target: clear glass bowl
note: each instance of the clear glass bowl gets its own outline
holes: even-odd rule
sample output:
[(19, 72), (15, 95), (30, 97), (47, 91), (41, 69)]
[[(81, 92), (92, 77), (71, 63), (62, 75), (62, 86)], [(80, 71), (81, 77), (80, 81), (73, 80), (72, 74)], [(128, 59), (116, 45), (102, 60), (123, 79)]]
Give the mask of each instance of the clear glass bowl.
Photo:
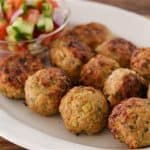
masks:
[(15, 42), (4, 41), (0, 40), (0, 57), (4, 57), (2, 56), (5, 55), (18, 52), (28, 52), (32, 54), (37, 54), (47, 50), (50, 46), (52, 41), (59, 37), (63, 30), (66, 26), (68, 24), (70, 15), (70, 11), (68, 7), (67, 6), (66, 2), (63, 0), (55, 0), (57, 1), (59, 5), (59, 10), (60, 8), (63, 12), (64, 10), (65, 20), (61, 26), (60, 26), (55, 30), (49, 33), (43, 34), (36, 38), (35, 39), (23, 41)]

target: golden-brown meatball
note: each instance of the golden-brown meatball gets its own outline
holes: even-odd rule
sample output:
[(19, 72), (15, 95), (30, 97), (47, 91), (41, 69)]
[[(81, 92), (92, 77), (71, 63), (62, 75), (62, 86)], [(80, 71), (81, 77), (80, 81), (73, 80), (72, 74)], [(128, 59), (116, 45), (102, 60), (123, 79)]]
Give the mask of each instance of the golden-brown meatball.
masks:
[(24, 88), (25, 82), (29, 75), (31, 75), (40, 69), (41, 69), (44, 67), (40, 58), (36, 56), (34, 56), (27, 54), (13, 54), (0, 59), (0, 91), (5, 95), (10, 98), (16, 99), (20, 99), (24, 98)]
[(89, 62), (83, 66), (81, 73), (81, 82), (83, 85), (92, 86), (96, 88), (102, 88), (104, 83), (104, 82), (109, 75), (110, 75), (112, 71), (118, 68), (119, 68), (119, 64), (114, 60), (105, 56), (101, 55), (97, 55), (97, 56), (89, 60)]
[(130, 65), (130, 60), (132, 53), (136, 50), (136, 46), (130, 42), (124, 39), (120, 38), (114, 38), (104, 43), (96, 48), (96, 52), (109, 57), (116, 60), (118, 63), (119, 61), (120, 66), (123, 67), (129, 67)]
[(59, 109), (63, 120), (67, 129), (74, 133), (79, 134), (81, 133), (90, 134), (98, 133), (99, 132), (105, 127), (108, 114), (108, 107), (107, 102), (104, 97), (102, 93), (98, 90), (97, 90), (92, 87), (88, 87), (78, 86), (80, 87), (75, 87), (72, 89), (62, 98), (61, 103)]
[(150, 101), (146, 99), (136, 98), (131, 98), (129, 99), (124, 101), (115, 107), (109, 117), (108, 125), (110, 130), (114, 136), (122, 142), (127, 144), (129, 147), (130, 148), (137, 148), (150, 146)]
[(105, 41), (109, 39), (112, 35), (110, 31), (103, 25), (102, 24), (93, 22), (93, 23), (84, 24), (82, 25), (78, 25), (73, 28), (68, 32), (67, 33), (66, 35), (69, 35), (77, 37), (79, 40), (85, 43), (93, 49), (95, 49), (98, 45), (103, 43)]
[(131, 68), (137, 72), (147, 80), (150, 81), (150, 48), (144, 48), (142, 49), (138, 49), (133, 55), (131, 59)]
[(28, 78), (25, 85), (25, 90), (26, 104), (34, 111), (42, 115), (48, 116), (46, 115), (52, 115), (58, 112), (58, 107), (61, 99), (64, 94), (66, 93), (70, 86), (70, 80), (62, 70), (58, 68), (52, 67), (49, 68), (40, 70), (33, 75)]
[(91, 58), (94, 54), (88, 46), (80, 42), (80, 41), (73, 37), (68, 37), (70, 36), (61, 38), (54, 42), (54, 43), (50, 51), (50, 57), (52, 64), (59, 67), (65, 71), (69, 75), (72, 80), (76, 81), (79, 79), (81, 67)]
[(133, 71), (128, 69), (120, 68), (112, 72), (112, 73), (107, 79), (104, 84), (104, 93), (107, 98), (108, 101), (112, 107), (119, 103), (121, 101), (127, 98), (134, 97), (139, 97), (146, 98), (147, 86), (145, 80)]

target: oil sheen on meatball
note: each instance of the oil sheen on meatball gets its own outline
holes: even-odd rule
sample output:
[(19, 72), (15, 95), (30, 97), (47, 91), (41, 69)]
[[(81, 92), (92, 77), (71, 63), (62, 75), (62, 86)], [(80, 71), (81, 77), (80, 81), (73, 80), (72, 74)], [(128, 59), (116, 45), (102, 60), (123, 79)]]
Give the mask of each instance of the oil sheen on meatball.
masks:
[(44, 68), (44, 67), (40, 58), (36, 56), (34, 56), (27, 54), (13, 54), (0, 59), (0, 91), (6, 96), (13, 99), (23, 99), (24, 97), (24, 88), (25, 82), (29, 75), (31, 75), (40, 69)]
[(110, 116), (109, 115), (108, 125), (111, 132), (114, 136), (114, 137), (118, 139), (122, 142), (127, 144), (129, 147), (130, 148), (135, 148), (146, 147), (150, 146), (150, 100), (138, 98), (131, 98), (129, 99), (124, 101), (115, 107), (112, 112)]
[(137, 72), (142, 76), (149, 82), (150, 82), (150, 48), (142, 48), (144, 49), (139, 49), (134, 53), (133, 54), (131, 61), (131, 68)]
[(58, 111), (59, 104), (62, 97), (67, 91), (70, 87), (70, 80), (66, 74), (60, 69), (54, 67), (50, 67), (50, 68), (40, 70), (33, 75), (29, 77), (27, 81), (26, 80), (25, 89), (26, 103), (29, 107), (32, 110), (42, 115), (46, 116), (56, 114)]
[(121, 67), (130, 67), (130, 61), (132, 54), (136, 49), (136, 46), (132, 43), (122, 38), (114, 38), (97, 47), (96, 50), (97, 53), (107, 56), (115, 60), (119, 63)]
[(81, 73), (81, 83), (84, 85), (88, 86), (92, 86), (96, 88), (101, 89), (103, 86), (104, 82), (107, 78), (112, 72), (114, 70), (118, 68), (119, 68), (119, 64), (114, 60), (108, 57), (101, 55), (97, 55), (97, 56), (89, 60), (89, 62), (83, 66)]
[(94, 54), (90, 48), (86, 45), (81, 42), (77, 39), (73, 37), (63, 37), (54, 42), (52, 47), (50, 51), (50, 59), (53, 65), (54, 65), (61, 68), (62, 69), (69, 75), (72, 80), (76, 82), (79, 79), (81, 67), (92, 57), (94, 56)]
[(104, 93), (107, 98), (108, 101), (112, 107), (119, 103), (123, 100), (132, 97), (139, 97), (146, 98), (147, 86), (146, 81), (135, 72), (129, 69), (119, 68), (112, 72), (112, 73), (105, 82), (104, 85)]
[(83, 42), (89, 46), (93, 49), (95, 49), (98, 45), (103, 43), (105, 41), (109, 39), (112, 35), (110, 31), (103, 25), (99, 23), (93, 22), (92, 23), (84, 24), (76, 26), (70, 30), (67, 34), (68, 35), (74, 36), (78, 38), (79, 40)]
[(59, 109), (60, 112), (63, 120), (67, 129), (73, 133), (78, 134), (84, 133), (85, 134), (94, 134), (99, 132), (105, 127), (107, 120), (106, 122), (108, 115), (108, 106), (107, 102), (104, 97), (102, 93), (98, 90), (97, 90), (92, 87), (88, 87), (78, 86), (80, 87), (75, 87), (72, 89), (62, 98), (61, 103)]

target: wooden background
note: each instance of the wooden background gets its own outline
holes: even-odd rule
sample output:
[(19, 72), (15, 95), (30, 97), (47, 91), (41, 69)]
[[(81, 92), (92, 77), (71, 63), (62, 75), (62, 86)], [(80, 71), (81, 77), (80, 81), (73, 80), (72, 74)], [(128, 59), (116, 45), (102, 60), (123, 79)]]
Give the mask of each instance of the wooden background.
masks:
[[(149, 17), (150, 15), (150, 0), (93, 0), (93, 1), (105, 3), (112, 5), (118, 6), (126, 9), (131, 10), (137, 13), (139, 13), (145, 16)], [(11, 143), (6, 140), (2, 138), (0, 138), (0, 150), (24, 150), (24, 149)]]

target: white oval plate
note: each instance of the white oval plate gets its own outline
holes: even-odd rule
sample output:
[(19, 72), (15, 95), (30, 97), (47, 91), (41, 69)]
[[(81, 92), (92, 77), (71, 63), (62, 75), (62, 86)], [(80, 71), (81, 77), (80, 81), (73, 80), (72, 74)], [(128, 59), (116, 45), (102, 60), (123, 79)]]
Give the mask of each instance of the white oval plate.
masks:
[[(98, 135), (92, 136), (80, 135), (82, 136), (76, 136), (70, 133), (65, 129), (62, 121), (59, 116), (49, 117), (42, 117), (30, 111), (22, 102), (14, 101), (9, 100), (2, 96), (0, 96), (0, 135), (17, 144), (30, 149), (40, 150), (69, 149), (85, 150), (92, 149), (125, 149), (128, 147), (124, 144), (121, 144), (119, 141), (114, 139), (111, 134), (107, 130), (102, 133)], [(75, 24), (84, 23), (95, 21), (96, 22), (100, 22), (104, 24), (109, 28), (116, 34), (123, 37), (128, 39), (134, 42), (140, 46), (150, 46), (150, 21), (138, 15), (116, 8), (100, 4), (88, 2), (73, 0), (67, 0), (68, 4), (71, 9), (71, 24)]]

